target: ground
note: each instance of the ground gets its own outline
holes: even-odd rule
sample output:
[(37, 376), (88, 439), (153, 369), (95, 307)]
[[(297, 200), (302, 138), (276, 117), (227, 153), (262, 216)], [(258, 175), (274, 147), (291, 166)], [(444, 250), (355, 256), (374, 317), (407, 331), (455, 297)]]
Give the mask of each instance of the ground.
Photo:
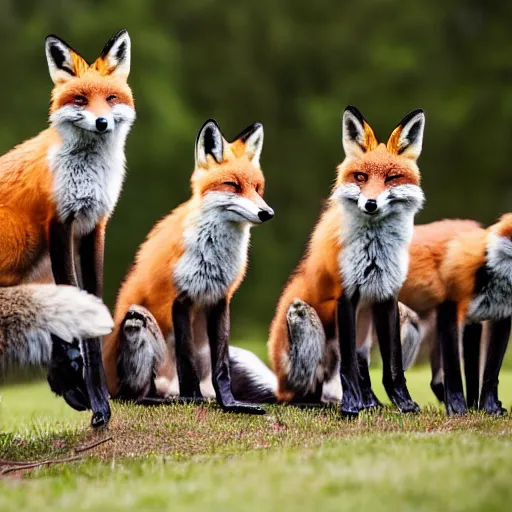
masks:
[[(75, 510), (171, 510), (175, 512), (192, 509), (226, 511), (278, 510), (282, 512), (301, 510), (437, 510), (505, 510), (512, 498), (512, 420), (489, 418), (475, 412), (463, 418), (448, 418), (437, 405), (428, 387), (429, 373), (427, 368), (416, 368), (407, 373), (410, 392), (424, 408), (420, 415), (402, 416), (389, 407), (377, 414), (364, 414), (356, 421), (340, 420), (336, 410), (303, 411), (292, 407), (272, 406), (265, 417), (254, 417), (222, 414), (214, 404), (201, 407), (179, 405), (147, 408), (120, 404), (113, 405), (113, 419), (108, 431), (92, 432), (88, 427), (89, 413), (77, 413), (53, 396), (44, 382), (12, 386), (1, 390), (0, 459), (36, 461), (74, 456), (79, 460), (4, 475), (0, 480), (0, 508), (3, 512)], [(512, 371), (505, 368), (500, 379), (500, 393), (508, 409), (512, 403)], [(386, 398), (379, 382), (380, 372), (377, 368), (372, 374), (379, 397)], [(80, 451), (105, 438), (104, 443), (85, 451)]]

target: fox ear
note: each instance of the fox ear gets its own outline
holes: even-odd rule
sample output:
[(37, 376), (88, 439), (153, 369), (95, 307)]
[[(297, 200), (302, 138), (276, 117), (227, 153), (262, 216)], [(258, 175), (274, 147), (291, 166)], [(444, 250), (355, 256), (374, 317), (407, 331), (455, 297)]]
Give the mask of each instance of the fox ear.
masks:
[(352, 106), (347, 106), (343, 114), (343, 122), (342, 132), (343, 146), (346, 157), (353, 158), (359, 157), (366, 152), (375, 149), (378, 144), (375, 134), (358, 109)]
[(263, 125), (260, 123), (254, 123), (243, 130), (235, 139), (234, 143), (241, 143), (244, 148), (244, 152), (255, 167), (260, 167), (260, 159), (263, 146), (264, 134)]
[(56, 36), (51, 35), (46, 37), (45, 42), (45, 49), (50, 75), (54, 83), (57, 84), (64, 82), (76, 76), (78, 76), (89, 67), (89, 64), (65, 42)]
[(392, 153), (416, 160), (421, 155), (423, 137), (425, 122), (425, 115), (423, 109), (416, 109), (406, 115), (392, 133), (387, 143), (387, 149)]
[(94, 65), (102, 74), (107, 75), (118, 76), (127, 80), (130, 71), (131, 59), (131, 41), (127, 30), (120, 30), (107, 42), (100, 55)]
[(213, 119), (208, 119), (203, 125), (199, 131), (196, 139), (195, 148), (195, 157), (196, 167), (208, 167), (208, 162), (207, 155), (211, 155), (217, 163), (221, 163), (224, 158), (224, 140), (217, 122)]

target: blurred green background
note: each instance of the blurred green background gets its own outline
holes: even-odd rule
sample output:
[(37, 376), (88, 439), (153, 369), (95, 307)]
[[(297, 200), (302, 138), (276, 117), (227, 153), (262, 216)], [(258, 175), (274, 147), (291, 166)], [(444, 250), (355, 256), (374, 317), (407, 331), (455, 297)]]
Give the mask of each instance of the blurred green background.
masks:
[(448, 216), (469, 217), (488, 223), (511, 207), (512, 179), (509, 150), (512, 139), (512, 2), (494, 0), (480, 1), (318, 0), (309, 2), (294, 0), (215, 0), (160, 1), (154, 0), (1, 0), (0, 5), (0, 62), (3, 70), (0, 85), (0, 151), (4, 151), (45, 128), (51, 84), (44, 54), (44, 36), (55, 32), (91, 61), (97, 57), (107, 39), (122, 27), (128, 29), (132, 39), (132, 72), (129, 80), (135, 94), (138, 117), (127, 144), (128, 174), (123, 194), (108, 229), (106, 252), (106, 299), (110, 305), (139, 245), (155, 222), (188, 196), (196, 132), (206, 118), (216, 117), (228, 140), (253, 121), (261, 121), (266, 129), (262, 164), (267, 180), (266, 200), (276, 210), (276, 219), (254, 230), (249, 272), (234, 301), (232, 318), (235, 336), (264, 339), (282, 286), (301, 256), (308, 237), (335, 176), (335, 167), (342, 159), (340, 114), (347, 104), (357, 105), (383, 140), (408, 111), (422, 106), (427, 116), (424, 150), (420, 163), (428, 203), (418, 220), (424, 222)]

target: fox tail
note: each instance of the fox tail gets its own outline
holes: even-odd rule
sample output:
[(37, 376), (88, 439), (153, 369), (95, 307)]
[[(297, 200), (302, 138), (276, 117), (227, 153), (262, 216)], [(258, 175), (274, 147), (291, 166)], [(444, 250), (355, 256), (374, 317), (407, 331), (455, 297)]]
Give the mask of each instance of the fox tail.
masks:
[(258, 403), (276, 403), (277, 379), (275, 375), (256, 355), (249, 351), (238, 347), (229, 346), (229, 357), (232, 389), (235, 399), (247, 402)]
[(49, 284), (40, 285), (22, 285), (14, 287), (0, 288), (0, 370), (16, 366), (38, 365), (45, 364), (50, 360), (52, 344), (50, 335), (55, 335), (70, 344), (74, 338), (91, 338), (106, 335), (112, 331), (114, 324), (108, 308), (97, 298), (75, 287)]

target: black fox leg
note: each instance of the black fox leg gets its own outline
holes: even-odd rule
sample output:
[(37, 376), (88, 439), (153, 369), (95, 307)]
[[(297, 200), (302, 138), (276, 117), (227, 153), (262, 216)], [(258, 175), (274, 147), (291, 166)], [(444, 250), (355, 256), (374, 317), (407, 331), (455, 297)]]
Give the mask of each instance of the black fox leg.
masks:
[(479, 384), (479, 368), (482, 327), (481, 323), (465, 324), (463, 334), (463, 353), (464, 369), (466, 384), (466, 400), (468, 408), (478, 408)]
[[(90, 404), (83, 377), (83, 369), (84, 365), (78, 340), (74, 340), (72, 344), (67, 343), (52, 334), (52, 354), (47, 377), (52, 391), (63, 397), (68, 404), (75, 409), (80, 410), (90, 409)], [(73, 223), (71, 219), (65, 223), (53, 222), (50, 227), (50, 243), (49, 247), (53, 274), (56, 284), (65, 284), (78, 286), (74, 262), (73, 233)]]
[[(84, 360), (84, 378), (90, 401), (93, 414), (92, 421), (92, 427), (99, 427), (107, 424), (111, 415), (108, 392), (102, 358), (102, 345), (100, 337), (81, 341)], [(81, 238), (79, 250), (80, 268), (83, 288), (88, 292), (102, 298), (103, 290), (104, 244), (104, 236), (105, 224), (100, 222), (90, 234)]]
[(187, 399), (198, 399), (202, 398), (198, 373), (194, 360), (192, 342), (192, 334), (190, 316), (190, 310), (193, 303), (186, 297), (179, 297), (174, 302), (172, 308), (172, 315), (175, 338), (176, 362), (178, 377), (180, 394), (180, 398)]
[(156, 397), (155, 379), (158, 367), (164, 358), (166, 345), (158, 324), (150, 312), (141, 306), (133, 305), (128, 311), (121, 325), (119, 351), (117, 362), (117, 369), (119, 384), (118, 399), (139, 401), (144, 398)]
[(387, 393), (392, 402), (399, 408), (401, 412), (419, 412), (419, 407), (412, 399), (408, 391), (402, 363), (402, 350), (400, 338), (400, 323), (398, 305), (397, 299), (393, 298), (388, 300), (374, 304), (373, 309), (375, 327), (383, 363), (383, 383)]
[(251, 414), (264, 414), (267, 412), (261, 407), (236, 401), (232, 393), (230, 372), (228, 348), (230, 329), (229, 307), (226, 300), (222, 299), (219, 303), (207, 310), (207, 331), (209, 340), (211, 356), (212, 376), (212, 381), (218, 403), (225, 412), (231, 412)]
[(431, 368), (432, 376), (430, 384), (432, 390), (439, 402), (443, 403), (445, 394), (442, 361), (441, 347), (440, 346), (439, 338), (436, 332), (433, 337), (430, 355)]
[(48, 382), (52, 391), (63, 398), (74, 410), (83, 411), (90, 408), (89, 401), (83, 378), (83, 361), (78, 340), (68, 343), (55, 336), (52, 335), (52, 354), (47, 377)]
[(363, 408), (362, 396), (359, 381), (359, 374), (356, 350), (356, 315), (357, 297), (352, 301), (344, 292), (338, 301), (337, 310), (337, 320), (340, 351), (340, 374), (343, 393), (341, 407), (341, 414), (349, 416), (357, 416)]
[(464, 397), (460, 363), (458, 334), (457, 311), (457, 304), (447, 300), (438, 307), (437, 316), (437, 332), (441, 350), (444, 374), (445, 404), (447, 414), (465, 414), (467, 410)]
[(382, 403), (378, 399), (372, 389), (371, 380), (369, 372), (368, 353), (357, 351), (357, 359), (359, 371), (360, 385), (362, 395), (363, 405), (365, 409), (373, 409), (382, 407)]
[(102, 360), (102, 344), (100, 338), (93, 338), (81, 341), (82, 350), (84, 362), (84, 377), (85, 385), (89, 398), (90, 406), (93, 413), (91, 423), (92, 427), (100, 427), (107, 424), (111, 416), (111, 412), (109, 402), (109, 395), (107, 390), (105, 377)]
[(508, 412), (503, 408), (498, 398), (498, 382), (499, 374), (507, 347), (510, 335), (511, 327), (511, 317), (491, 322), (490, 336), (485, 365), (480, 400), (480, 409), (490, 414), (497, 415), (503, 415)]
[[(83, 383), (80, 388), (85, 388), (89, 407), (93, 413), (91, 423), (93, 427), (99, 427), (107, 424), (111, 415), (108, 392), (106, 385), (101, 353), (101, 342), (99, 338), (79, 342), (83, 359)], [(50, 239), (49, 248), (53, 275), (56, 284), (79, 286), (75, 263), (73, 219), (71, 216), (66, 222), (52, 222), (50, 226)], [(87, 278), (88, 291), (97, 295), (101, 295), (102, 268), (103, 258), (102, 244), (96, 244), (97, 228), (92, 234), (84, 238), (84, 246), (80, 248), (80, 257), (82, 265), (82, 277)], [(57, 365), (55, 360), (51, 362), (48, 377), (49, 382), (53, 382), (54, 388), (59, 388), (66, 401), (71, 405), (76, 397), (75, 389), (66, 389), (65, 384), (56, 385), (62, 374), (56, 371)], [(60, 360), (60, 366), (72, 365), (73, 361)], [(94, 274), (89, 277), (89, 270), (94, 267)], [(94, 281), (94, 286), (89, 285)]]

